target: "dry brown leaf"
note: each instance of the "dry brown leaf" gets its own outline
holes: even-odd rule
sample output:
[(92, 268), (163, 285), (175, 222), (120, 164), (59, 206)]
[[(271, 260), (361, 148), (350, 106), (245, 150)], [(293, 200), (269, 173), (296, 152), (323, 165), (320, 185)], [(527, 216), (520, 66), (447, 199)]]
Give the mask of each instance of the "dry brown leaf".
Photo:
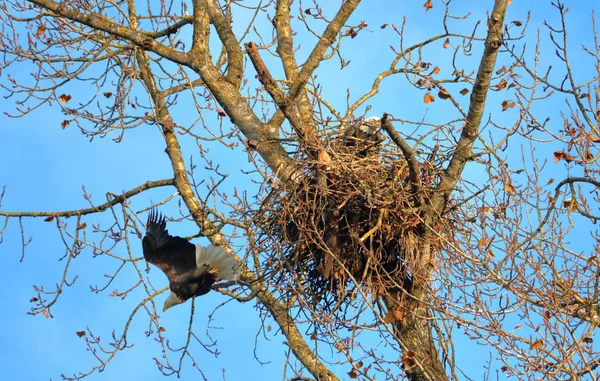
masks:
[(434, 96), (428, 93), (427, 92), (424, 96), (424, 103), (428, 104), (434, 102), (435, 100)]
[(392, 310), (387, 313), (384, 319), (384, 323), (388, 324), (393, 322), (395, 321), (399, 321), (403, 320), (406, 315), (407, 314), (403, 311), (399, 310)]
[(104, 92), (103, 94), (106, 98), (110, 98), (112, 95), (112, 93), (110, 92)]
[(73, 98), (69, 95), (67, 94), (63, 94), (59, 97), (59, 101), (64, 104), (65, 104), (71, 100)]
[(543, 343), (542, 340), (537, 340), (530, 345), (530, 349), (532, 350), (539, 349), (543, 347)]
[(68, 126), (69, 126), (70, 122), (71, 121), (65, 120), (61, 123), (61, 128), (64, 129)]
[(44, 25), (40, 25), (37, 29), (37, 36), (39, 37), (43, 36), (46, 30), (46, 26)]
[(451, 97), (451, 96), (448, 92), (444, 90), (440, 90), (438, 93), (439, 98), (444, 100), (452, 98)]
[(522, 26), (522, 22), (519, 20), (514, 20), (516, 21), (512, 21), (512, 25), (513, 24), (518, 27)]
[(348, 371), (348, 375), (351, 379), (355, 379), (358, 378), (358, 374), (357, 373), (354, 369), (349, 372)]
[(416, 354), (416, 352), (411, 350), (406, 351), (406, 352), (402, 358), (403, 363), (405, 368), (410, 368), (416, 365), (416, 362), (414, 358)]
[(490, 242), (489, 238), (485, 237), (484, 237), (480, 239), (477, 246), (479, 250), (481, 250), (486, 247), (489, 243)]
[(350, 36), (352, 39), (356, 37), (358, 33), (357, 31), (356, 31), (352, 28), (351, 28), (347, 30), (346, 29), (345, 36)]
[(85, 223), (78, 225), (76, 229), (76, 231), (83, 229), (85, 229), (87, 225), (88, 224)]
[(429, 9), (433, 8), (433, 5), (432, 0), (427, 0), (425, 4), (424, 3), (425, 11), (426, 13)]
[(446, 49), (448, 48), (450, 43), (449, 38), (448, 38), (444, 41), (443, 48)]
[(588, 140), (593, 143), (600, 143), (600, 137), (596, 136), (597, 135), (588, 134)]
[(593, 343), (593, 338), (589, 337), (585, 337), (584, 339), (583, 337), (583, 342), (585, 343), (589, 343), (587, 344)]
[(551, 314), (550, 311), (546, 310), (545, 312), (544, 310), (544, 318), (545, 320), (549, 320), (551, 318)]
[(86, 335), (85, 331), (78, 331), (77, 330), (76, 335), (81, 338), (82, 337)]
[(433, 70), (432, 73), (432, 75), (435, 75), (440, 73), (440, 71), (439, 67), (436, 66)]
[(508, 80), (504, 79), (497, 85), (497, 90), (501, 90), (505, 88), (507, 85), (507, 81)]
[(515, 102), (507, 100), (506, 100), (501, 103), (502, 109), (502, 111), (506, 111), (508, 109), (512, 108), (516, 106)]
[(504, 187), (505, 191), (510, 194), (514, 194), (516, 191), (514, 187), (511, 183), (506, 183)]
[(51, 316), (48, 310), (46, 309), (43, 310), (43, 314), (46, 318), (50, 318)]
[(416, 365), (416, 361), (412, 358), (409, 358), (405, 357), (401, 360), (403, 361), (404, 369), (408, 369), (411, 368)]
[(54, 218), (54, 216), (49, 216), (43, 220), (46, 222), (52, 222)]
[(388, 324), (394, 321), (394, 312), (389, 310), (385, 317), (383, 321), (384, 321), (384, 323)]
[(587, 163), (591, 163), (595, 161), (595, 159), (594, 154), (590, 151), (589, 147), (587, 147), (585, 153), (585, 154), (583, 157), (585, 162)]
[(466, 88), (465, 88), (461, 90), (460, 93), (460, 94), (464, 96), (465, 95), (469, 93), (469, 90)]
[(575, 157), (568, 154), (563, 150), (559, 151), (555, 151), (554, 154), (554, 161), (557, 162), (561, 160), (564, 160), (569, 163), (575, 159)]

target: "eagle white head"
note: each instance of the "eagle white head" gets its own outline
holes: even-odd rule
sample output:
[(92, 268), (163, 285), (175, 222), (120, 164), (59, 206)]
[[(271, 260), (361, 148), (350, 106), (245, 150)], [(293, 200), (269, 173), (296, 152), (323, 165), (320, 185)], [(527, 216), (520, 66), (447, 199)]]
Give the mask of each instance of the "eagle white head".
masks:
[(374, 116), (367, 118), (360, 124), (359, 129), (361, 131), (367, 134), (371, 135), (375, 135), (379, 130), (381, 126), (381, 118), (377, 116)]
[(164, 312), (168, 309), (174, 306), (185, 302), (186, 300), (181, 298), (171, 291), (164, 303), (163, 308), (163, 312)]

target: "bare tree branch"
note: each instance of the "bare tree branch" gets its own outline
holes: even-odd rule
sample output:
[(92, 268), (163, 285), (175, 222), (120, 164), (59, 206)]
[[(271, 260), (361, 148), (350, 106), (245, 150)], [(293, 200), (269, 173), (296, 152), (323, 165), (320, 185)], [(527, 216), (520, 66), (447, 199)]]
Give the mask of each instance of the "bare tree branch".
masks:
[(439, 189), (445, 192), (443, 199), (436, 200), (436, 209), (440, 210), (448, 200), (448, 192), (451, 192), (460, 177), (466, 163), (471, 158), (473, 145), (477, 138), (491, 79), (496, 62), (499, 48), (504, 44), (502, 35), (506, 10), (508, 4), (507, 0), (496, 0), (488, 22), (488, 32), (482, 57), (471, 95), (469, 109), (456, 149), (446, 169)]
[(107, 197), (108, 201), (95, 207), (64, 211), (48, 212), (8, 212), (0, 211), (0, 216), (13, 217), (66, 217), (79, 216), (101, 212), (105, 211), (113, 206), (127, 201), (128, 199), (149, 189), (167, 186), (174, 186), (176, 182), (172, 179), (163, 179), (165, 180), (150, 181), (121, 194), (107, 193)]

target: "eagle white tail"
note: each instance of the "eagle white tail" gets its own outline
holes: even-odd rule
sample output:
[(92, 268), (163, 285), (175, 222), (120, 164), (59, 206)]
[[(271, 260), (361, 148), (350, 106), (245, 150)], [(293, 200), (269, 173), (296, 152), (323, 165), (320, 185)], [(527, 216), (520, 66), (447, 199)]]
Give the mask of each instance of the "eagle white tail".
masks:
[(238, 273), (240, 265), (236, 260), (219, 247), (211, 245), (205, 247), (196, 243), (196, 265), (198, 269), (204, 266), (208, 266), (209, 269), (215, 269), (218, 271), (216, 275), (220, 280), (235, 281), (238, 279)]

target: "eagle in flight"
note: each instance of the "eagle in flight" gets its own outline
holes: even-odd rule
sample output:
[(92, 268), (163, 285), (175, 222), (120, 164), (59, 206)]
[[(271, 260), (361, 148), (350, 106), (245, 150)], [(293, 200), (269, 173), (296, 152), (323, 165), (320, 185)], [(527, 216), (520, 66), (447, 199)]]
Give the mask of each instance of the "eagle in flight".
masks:
[(208, 293), (215, 282), (220, 280), (231, 281), (237, 281), (240, 266), (238, 262), (219, 247), (211, 245), (205, 247), (198, 244), (194, 245), (184, 238), (169, 235), (164, 216), (153, 210), (149, 214), (146, 229), (146, 234), (142, 241), (144, 258), (164, 272), (169, 281), (171, 291), (163, 306), (163, 312), (173, 306), (183, 303), (190, 298)]

